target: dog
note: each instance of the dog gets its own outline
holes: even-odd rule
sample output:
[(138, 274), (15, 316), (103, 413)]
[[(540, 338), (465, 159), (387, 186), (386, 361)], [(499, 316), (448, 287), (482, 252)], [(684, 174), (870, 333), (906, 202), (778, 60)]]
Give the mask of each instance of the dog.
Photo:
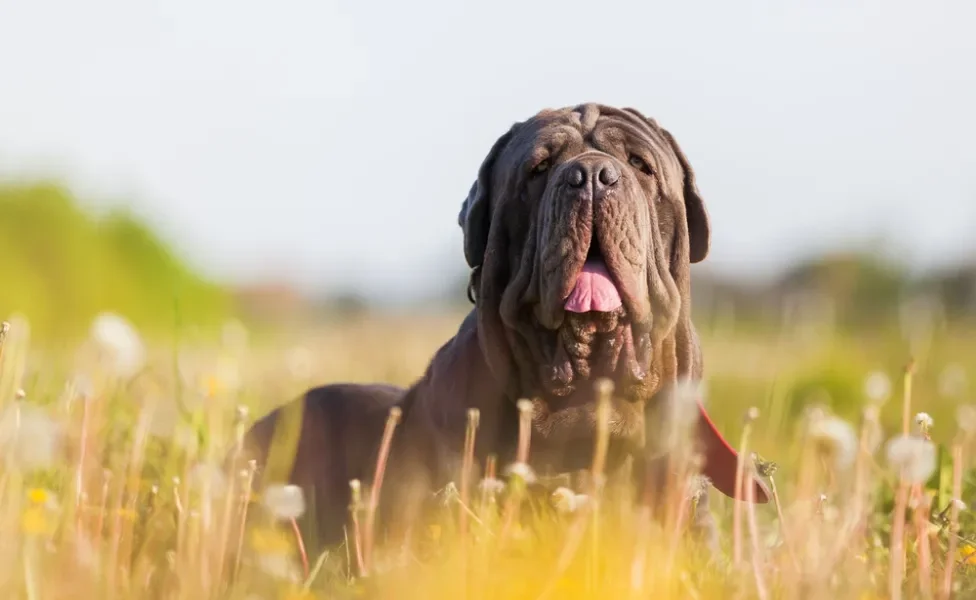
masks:
[[(257, 421), (246, 435), (247, 452), (267, 471), (263, 480), (290, 481), (308, 491), (320, 544), (338, 543), (347, 535), (350, 480), (371, 481), (390, 408), (399, 407), (401, 419), (393, 439), (379, 513), (380, 523), (391, 531), (410, 526), (430, 493), (458, 479), (469, 409), (478, 409), (480, 418), (475, 447), (476, 466), (492, 453), (502, 465), (516, 460), (520, 398), (531, 401), (531, 466), (563, 472), (588, 468), (598, 425), (594, 382), (603, 377), (614, 383), (609, 423), (608, 474), (629, 459), (645, 467), (664, 451), (661, 408), (680, 382), (702, 380), (703, 360), (691, 318), (690, 265), (705, 260), (710, 248), (710, 220), (689, 161), (670, 132), (636, 110), (591, 103), (539, 113), (510, 127), (490, 148), (458, 213), (465, 259), (471, 270), (469, 297), (474, 305), (453, 337), (437, 351), (422, 376), (407, 389), (384, 385), (331, 384), (315, 388)], [(701, 470), (721, 493), (735, 498), (737, 458), (699, 402), (693, 405), (693, 429), (704, 463)], [(704, 494), (692, 524), (715, 548), (716, 534)], [(268, 465), (268, 452), (278, 431), (291, 429), (294, 442), (274, 465)], [(746, 472), (756, 503), (768, 502), (767, 486)], [(647, 485), (646, 468), (632, 469)]]

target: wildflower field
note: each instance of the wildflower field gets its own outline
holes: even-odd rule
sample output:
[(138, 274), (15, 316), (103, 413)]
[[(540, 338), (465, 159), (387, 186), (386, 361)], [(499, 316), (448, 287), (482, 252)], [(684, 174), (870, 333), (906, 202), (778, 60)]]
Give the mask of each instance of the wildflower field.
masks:
[[(225, 459), (248, 424), (310, 386), (332, 381), (383, 381), (406, 384), (419, 375), (435, 349), (452, 334), (462, 315), (403, 317), (365, 316), (295, 332), (258, 333), (235, 321), (214, 337), (183, 332), (168, 339), (146, 339), (118, 316), (107, 314), (95, 319), (84, 342), (57, 347), (32, 342), (28, 320), (6, 315), (0, 345), (0, 586), (1, 598), (231, 598), (245, 600), (289, 598), (831, 598), (976, 598), (976, 453), (976, 348), (974, 332), (962, 326), (854, 335), (831, 332), (702, 332), (707, 378), (700, 390), (719, 428), (754, 461), (743, 461), (741, 469), (755, 469), (775, 493), (767, 505), (737, 504), (713, 490), (708, 492), (721, 531), (722, 556), (711, 556), (680, 535), (681, 513), (658, 523), (623, 500), (619, 490), (588, 486), (586, 478), (552, 479), (550, 495), (524, 495), (524, 473), (503, 481), (458, 482), (438, 494), (440, 519), (423, 527), (420, 543), (408, 551), (373, 540), (356, 524), (369, 521), (370, 481), (356, 482), (363, 501), (350, 507), (348, 542), (324, 552), (313, 552), (296, 520), (308, 507), (300, 492), (279, 481), (258, 490), (251, 467), (224, 471)], [(375, 549), (364, 561), (361, 550), (375, 541)]]

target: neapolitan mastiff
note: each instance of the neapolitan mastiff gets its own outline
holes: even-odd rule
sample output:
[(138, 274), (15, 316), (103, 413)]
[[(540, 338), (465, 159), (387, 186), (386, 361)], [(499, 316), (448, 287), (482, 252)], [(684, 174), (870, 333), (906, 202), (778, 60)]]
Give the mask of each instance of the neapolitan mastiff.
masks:
[[(656, 426), (659, 405), (677, 381), (701, 379), (703, 366), (697, 336), (690, 317), (690, 265), (704, 259), (709, 252), (710, 222), (690, 164), (670, 133), (636, 110), (587, 104), (558, 110), (546, 110), (511, 127), (491, 148), (457, 217), (464, 236), (464, 255), (473, 272), (469, 294), (475, 305), (454, 336), (437, 351), (423, 376), (407, 390), (385, 385), (332, 384), (316, 388), (258, 421), (247, 434), (248, 447), (262, 465), (274, 431), (288, 410), (300, 409), (299, 436), (293, 459), (278, 475), (308, 490), (321, 544), (343, 541), (348, 515), (350, 479), (371, 480), (388, 409), (395, 405), (402, 408), (402, 421), (396, 432), (382, 495), (381, 517), (388, 526), (411, 522), (422, 499), (458, 477), (468, 408), (480, 409), (480, 422), (475, 453), (481, 465), (488, 454), (497, 455), (501, 466), (514, 459), (517, 440), (519, 398), (533, 399), (530, 464), (563, 472), (588, 468), (593, 452), (596, 417), (594, 380), (606, 376), (616, 383), (610, 422), (609, 472), (632, 456), (635, 465), (644, 464), (662, 433)], [(736, 453), (722, 438), (698, 403), (693, 408), (705, 474), (722, 493), (735, 498)], [(706, 502), (700, 504), (693, 523), (714, 547), (715, 531)], [(763, 482), (752, 479), (756, 502), (768, 501)]]

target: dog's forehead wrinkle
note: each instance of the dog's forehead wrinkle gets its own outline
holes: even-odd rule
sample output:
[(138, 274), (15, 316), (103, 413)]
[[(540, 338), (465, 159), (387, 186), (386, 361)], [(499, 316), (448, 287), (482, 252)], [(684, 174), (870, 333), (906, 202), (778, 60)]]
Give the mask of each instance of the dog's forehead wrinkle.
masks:
[(599, 106), (592, 104), (586, 104), (580, 107), (580, 125), (584, 134), (585, 135), (589, 135), (595, 127), (600, 117), (601, 112)]

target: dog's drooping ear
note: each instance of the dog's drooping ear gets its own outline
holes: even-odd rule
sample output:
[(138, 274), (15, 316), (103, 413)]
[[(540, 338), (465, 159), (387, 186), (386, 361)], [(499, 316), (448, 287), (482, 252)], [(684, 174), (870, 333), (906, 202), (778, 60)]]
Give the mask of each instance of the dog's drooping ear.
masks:
[(705, 259), (709, 253), (710, 243), (710, 223), (708, 213), (698, 189), (694, 171), (685, 155), (671, 133), (660, 127), (661, 132), (668, 141), (680, 164), (684, 173), (683, 192), (687, 221), (689, 240), (690, 263), (698, 263)]
[(663, 135), (674, 153), (683, 171), (683, 191), (689, 239), (689, 259), (691, 263), (698, 263), (705, 259), (709, 253), (710, 243), (710, 223), (708, 214), (698, 189), (693, 168), (672, 134), (658, 125), (654, 119), (646, 117), (639, 110), (625, 107), (624, 111), (630, 113), (646, 123), (652, 129)]
[(498, 155), (512, 137), (516, 129), (517, 123), (495, 142), (479, 168), (478, 175), (462, 205), (458, 217), (458, 224), (462, 229), (464, 238), (463, 243), (465, 257), (468, 264), (472, 269), (481, 268), (487, 246), (491, 219), (490, 200), (490, 189), (493, 167)]

